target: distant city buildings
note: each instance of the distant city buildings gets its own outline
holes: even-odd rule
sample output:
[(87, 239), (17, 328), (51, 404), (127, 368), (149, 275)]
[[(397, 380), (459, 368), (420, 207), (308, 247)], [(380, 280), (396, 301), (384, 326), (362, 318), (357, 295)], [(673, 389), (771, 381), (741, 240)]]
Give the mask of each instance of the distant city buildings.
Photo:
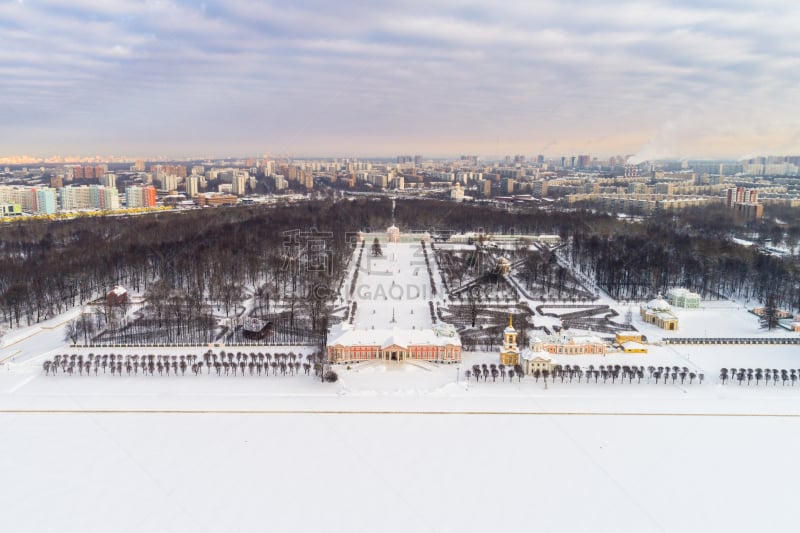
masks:
[[(156, 186), (162, 203), (175, 203), (174, 192), (185, 192), (187, 198), (196, 200), (200, 194), (215, 192), (238, 197), (262, 191), (278, 195), (288, 190), (309, 192), (324, 184), (323, 194), (363, 193), (389, 191), (404, 195), (438, 198), (459, 202), (493, 203), (505, 209), (530, 206), (568, 206), (641, 216), (711, 205), (726, 205), (744, 219), (756, 219), (762, 216), (765, 204), (800, 208), (800, 182), (790, 177), (800, 162), (798, 157), (766, 157), (743, 161), (696, 161), (690, 160), (632, 163), (629, 155), (617, 155), (602, 159), (586, 154), (548, 156), (516, 153), (492, 160), (483, 160), (475, 155), (463, 155), (453, 160), (424, 159), (421, 155), (402, 154), (387, 160), (349, 158), (300, 160), (250, 156), (239, 160), (165, 161), (127, 160), (126, 165), (101, 163), (94, 157), (91, 162), (65, 163), (35, 168), (7, 169), (7, 186), (15, 190), (6, 201), (20, 204), (23, 212), (32, 214), (51, 213), (89, 203), (97, 210), (116, 205), (109, 193), (76, 191), (59, 192), (65, 186), (100, 187), (125, 191), (120, 203), (135, 206), (140, 203), (141, 191), (128, 202), (128, 188)], [(782, 172), (779, 177), (765, 177), (762, 172)], [(93, 200), (85, 201), (86, 194), (97, 194)]]
[(238, 197), (231, 194), (207, 192), (209, 193), (199, 193), (197, 196), (197, 203), (201, 206), (213, 206), (236, 205), (238, 202)]
[(192, 174), (192, 175), (186, 178), (186, 193), (187, 197), (192, 198), (196, 197), (198, 193), (199, 189), (199, 179), (196, 174)]
[(156, 191), (154, 187), (150, 186), (141, 187), (137, 186), (131, 186), (126, 189), (126, 206), (131, 208), (144, 207), (152, 207), (156, 205)]
[(749, 219), (760, 219), (763, 215), (763, 204), (759, 203), (758, 198), (759, 193), (757, 189), (748, 189), (744, 187), (728, 188), (726, 194), (726, 206), (734, 210), (744, 218)]
[(109, 187), (93, 185), (91, 186), (66, 186), (58, 190), (60, 207), (63, 210), (93, 209), (108, 210), (119, 209), (120, 205), (119, 200), (119, 194), (117, 189), (113, 187)]

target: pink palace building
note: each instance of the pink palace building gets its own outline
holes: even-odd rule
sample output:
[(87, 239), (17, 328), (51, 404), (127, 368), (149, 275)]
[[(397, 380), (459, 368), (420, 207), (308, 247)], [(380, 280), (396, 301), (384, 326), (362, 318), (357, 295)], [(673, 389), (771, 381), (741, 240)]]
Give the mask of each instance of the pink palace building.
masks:
[(417, 360), (438, 363), (461, 363), (461, 341), (456, 333), (447, 328), (442, 328), (435, 330), (398, 330), (394, 329), (356, 330), (340, 326), (337, 331), (333, 331), (327, 346), (328, 360), (332, 363), (354, 363), (372, 360), (395, 361)]

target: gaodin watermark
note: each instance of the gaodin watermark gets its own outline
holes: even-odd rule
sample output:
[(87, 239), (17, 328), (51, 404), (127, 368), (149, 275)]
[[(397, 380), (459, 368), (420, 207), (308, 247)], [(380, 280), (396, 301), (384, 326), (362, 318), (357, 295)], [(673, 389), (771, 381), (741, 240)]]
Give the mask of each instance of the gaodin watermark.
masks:
[(427, 285), (405, 284), (392, 283), (389, 287), (382, 285), (373, 286), (365, 284), (357, 284), (355, 293), (358, 299), (375, 301), (388, 300), (399, 301), (428, 300), (431, 298), (430, 289)]

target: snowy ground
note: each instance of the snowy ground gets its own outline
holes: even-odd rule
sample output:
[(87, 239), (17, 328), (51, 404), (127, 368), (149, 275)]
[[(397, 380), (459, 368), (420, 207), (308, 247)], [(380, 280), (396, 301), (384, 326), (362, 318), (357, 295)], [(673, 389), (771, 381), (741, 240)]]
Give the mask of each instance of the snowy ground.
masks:
[[(369, 248), (364, 253), (362, 266), (357, 280), (353, 298), (358, 303), (355, 321), (355, 329), (378, 329), (394, 327), (398, 329), (430, 329), (432, 325), (428, 302), (434, 299), (422, 249), (420, 243), (385, 243), (382, 248), (383, 257), (371, 257)], [(433, 268), (433, 253), (429, 252), (431, 264)]]
[(790, 461), (800, 424), (799, 419), (558, 416), (392, 415), (129, 414), (35, 415), (2, 415), (4, 453), (0, 457), (4, 528), (10, 531), (143, 532), (295, 531), (368, 532), (560, 531), (593, 532), (791, 531), (796, 520), (793, 490), (784, 490), (800, 472), (796, 462)]
[[(380, 363), (338, 368), (341, 378), (337, 384), (322, 384), (309, 377), (216, 377), (43, 376), (37, 354), (26, 354), (0, 369), (0, 467), (4, 530), (34, 532), (196, 532), (201, 531), (464, 532), (509, 531), (629, 532), (790, 531), (796, 521), (791, 486), (800, 471), (794, 458), (800, 430), (800, 387), (717, 385), (712, 375), (703, 385), (549, 383), (546, 389), (541, 381), (465, 383), (462, 370), (474, 363), (497, 362), (494, 354), (468, 354), (460, 367)], [(724, 365), (800, 367), (797, 347), (691, 347), (654, 347), (649, 355), (606, 355), (603, 363), (682, 364), (709, 371)], [(39, 336), (44, 348), (53, 344), (54, 329)], [(573, 358), (580, 365), (597, 358)]]

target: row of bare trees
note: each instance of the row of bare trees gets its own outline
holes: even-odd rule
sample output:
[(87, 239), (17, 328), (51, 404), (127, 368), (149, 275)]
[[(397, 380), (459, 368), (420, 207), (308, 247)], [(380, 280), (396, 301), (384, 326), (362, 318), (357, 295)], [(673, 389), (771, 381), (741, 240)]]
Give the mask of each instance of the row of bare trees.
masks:
[(757, 386), (761, 384), (769, 385), (770, 381), (774, 387), (780, 381), (784, 387), (789, 383), (794, 386), (800, 375), (800, 369), (740, 368), (732, 368), (720, 368), (719, 379), (723, 385), (730, 381), (738, 382), (740, 386), (745, 383), (749, 386), (753, 383)]
[(304, 355), (292, 352), (286, 353), (224, 352), (217, 353), (209, 350), (200, 356), (193, 354), (170, 355), (108, 354), (59, 354), (43, 362), (43, 369), (47, 375), (61, 373), (68, 375), (96, 375), (100, 373), (120, 376), (127, 375), (183, 375), (188, 371), (195, 375), (209, 374), (213, 371), (219, 376), (269, 375), (271, 370), (273, 376), (282, 375), (314, 375), (319, 378), (323, 376), (324, 360), (320, 352)]
[(508, 376), (509, 382), (513, 382), (513, 379), (516, 375), (518, 383), (522, 378), (524, 374), (522, 365), (516, 365), (509, 367), (503, 364), (474, 364), (472, 368), (465, 371), (465, 378), (469, 381), (471, 377), (475, 378), (477, 383), (482, 377), (485, 383), (490, 376), (495, 383), (499, 376), (503, 382)]
[[(678, 381), (682, 384), (702, 383), (705, 378), (704, 374), (692, 370), (687, 367), (648, 366), (645, 370), (645, 366), (613, 365), (589, 365), (585, 368), (575, 365), (555, 365), (551, 371), (537, 369), (531, 372), (531, 377), (538, 383), (539, 379), (572, 383), (574, 379), (579, 383), (585, 379), (585, 383), (599, 383), (602, 378), (602, 383), (626, 383), (632, 383), (635, 379), (639, 384), (644, 379), (649, 383), (669, 383), (674, 384)], [(522, 365), (515, 365), (511, 369), (502, 364), (476, 364), (464, 372), (467, 380), (474, 377), (477, 381), (487, 381), (490, 376), (493, 382), (499, 377), (504, 381), (507, 376), (511, 382), (516, 375), (519, 383), (524, 375)]]

